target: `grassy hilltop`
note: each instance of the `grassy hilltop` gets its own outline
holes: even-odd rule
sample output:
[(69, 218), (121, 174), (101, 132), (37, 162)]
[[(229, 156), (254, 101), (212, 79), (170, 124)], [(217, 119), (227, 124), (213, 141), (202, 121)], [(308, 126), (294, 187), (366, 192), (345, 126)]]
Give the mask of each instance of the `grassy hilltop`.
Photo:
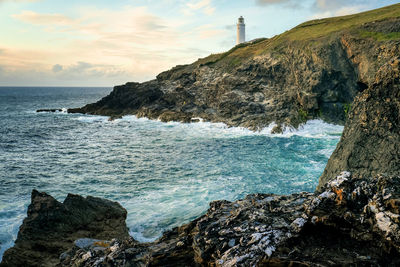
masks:
[(264, 38), (257, 40), (253, 43), (246, 43), (238, 45), (226, 52), (218, 54), (213, 54), (198, 61), (196, 63), (201, 65), (224, 64), (240, 64), (240, 59), (258, 56), (281, 49), (289, 43), (300, 47), (309, 44), (323, 42), (328, 38), (344, 32), (353, 34), (365, 38), (372, 38), (377, 41), (400, 40), (400, 32), (384, 32), (386, 31), (359, 29), (363, 24), (400, 17), (400, 4), (393, 5), (357, 14), (308, 21), (301, 24), (292, 29), (270, 39)]

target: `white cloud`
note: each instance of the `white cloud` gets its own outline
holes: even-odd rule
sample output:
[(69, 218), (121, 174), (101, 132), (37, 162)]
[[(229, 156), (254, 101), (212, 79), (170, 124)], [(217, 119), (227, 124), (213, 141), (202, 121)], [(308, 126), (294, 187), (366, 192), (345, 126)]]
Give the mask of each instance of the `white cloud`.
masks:
[[(59, 13), (41, 13), (25, 10), (13, 15), (13, 19), (32, 25), (36, 40), (40, 40), (39, 44), (22, 46), (31, 49), (19, 49), (15, 47), (2, 47), (6, 52), (0, 53), (0, 61), (8, 74), (8, 80), (22, 73), (37, 73), (37, 77), (44, 77), (46, 73), (49, 79), (55, 79), (60, 83), (68, 84), (69, 80), (73, 80), (77, 83), (90, 77), (101, 77), (97, 79), (90, 79), (99, 82), (107, 81), (107, 85), (132, 81), (143, 81), (153, 78), (160, 72), (170, 68), (177, 64), (190, 63), (200, 57), (206, 56), (211, 52), (197, 49), (199, 43), (205, 39), (220, 38), (226, 33), (227, 29), (219, 29), (212, 25), (185, 29), (181, 19), (165, 19), (152, 13), (145, 7), (132, 7), (126, 6), (122, 9), (116, 10), (91, 8), (87, 7), (76, 10), (75, 14), (69, 16)], [(211, 2), (206, 1), (191, 7), (202, 12), (208, 12)]]
[(256, 2), (259, 4), (263, 5), (264, 4), (272, 4), (283, 3), (291, 1), (292, 0), (257, 0)]
[(41, 14), (31, 11), (26, 10), (19, 13), (21, 14), (16, 14), (12, 15), (12, 17), (21, 21), (37, 25), (60, 25), (62, 26), (74, 24), (74, 20), (68, 17), (61, 14)]
[(188, 3), (187, 3), (185, 8), (183, 8), (183, 13), (186, 15), (193, 15), (193, 11), (197, 11), (201, 10), (204, 14), (209, 15), (213, 15), (215, 11), (215, 9), (212, 5), (211, 0), (200, 0), (198, 1), (191, 1)]
[(358, 13), (368, 9), (368, 5), (364, 5), (360, 4), (364, 1), (356, 1), (350, 2), (343, 0), (332, 1), (324, 0), (316, 0), (315, 5), (314, 3), (314, 8), (317, 12), (310, 19), (315, 19), (326, 18), (336, 16), (341, 16)]
[(263, 6), (272, 5), (284, 4), (284, 6), (293, 9), (302, 7), (302, 5), (301, 1), (295, 0), (256, 0), (256, 4)]

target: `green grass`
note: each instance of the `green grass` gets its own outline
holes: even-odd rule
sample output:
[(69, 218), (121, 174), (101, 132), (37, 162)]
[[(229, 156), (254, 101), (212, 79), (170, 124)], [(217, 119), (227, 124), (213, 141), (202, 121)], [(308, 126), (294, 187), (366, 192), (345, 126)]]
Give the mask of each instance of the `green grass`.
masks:
[(400, 4), (393, 5), (357, 14), (345, 16), (336, 17), (324, 19), (314, 20), (303, 23), (299, 25), (293, 29), (283, 34), (287, 38), (293, 40), (301, 40), (317, 38), (328, 35), (334, 32), (337, 32), (343, 30), (349, 30), (353, 28), (358, 27), (365, 23), (391, 18), (400, 17)]
[(306, 122), (308, 118), (308, 113), (307, 111), (300, 108), (298, 112), (298, 118), (300, 122)]
[(351, 109), (352, 104), (350, 103), (345, 103), (343, 107), (345, 115), (346, 119)]
[(234, 47), (225, 53), (214, 54), (199, 60), (194, 64), (199, 65), (207, 65), (211, 66), (216, 64), (220, 64), (228, 69), (233, 68), (243, 62), (244, 60), (268, 53), (276, 53), (279, 55), (280, 50), (284, 49), (291, 46), (302, 49), (304, 51), (315, 45), (319, 45), (324, 38), (329, 38), (333, 33), (345, 31), (350, 32), (358, 31), (360, 36), (364, 38), (372, 38), (378, 41), (400, 39), (400, 33), (390, 33), (370, 32), (358, 30), (363, 24), (376, 21), (393, 18), (400, 17), (400, 4), (393, 5), (353, 15), (343, 16), (324, 19), (313, 20), (303, 23), (288, 31), (269, 39), (261, 39), (254, 42), (241, 44)]
[(379, 32), (360, 31), (360, 36), (364, 38), (372, 38), (376, 40), (377, 41), (383, 41), (396, 40), (400, 39), (400, 32), (385, 33)]

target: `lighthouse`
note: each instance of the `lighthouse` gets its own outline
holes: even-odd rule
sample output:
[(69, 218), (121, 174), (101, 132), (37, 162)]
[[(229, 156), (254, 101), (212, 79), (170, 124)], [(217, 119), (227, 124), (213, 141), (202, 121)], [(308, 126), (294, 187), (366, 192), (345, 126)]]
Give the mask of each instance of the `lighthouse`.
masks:
[(239, 44), (245, 42), (245, 28), (244, 19), (241, 15), (238, 20), (237, 27), (237, 39), (236, 44)]

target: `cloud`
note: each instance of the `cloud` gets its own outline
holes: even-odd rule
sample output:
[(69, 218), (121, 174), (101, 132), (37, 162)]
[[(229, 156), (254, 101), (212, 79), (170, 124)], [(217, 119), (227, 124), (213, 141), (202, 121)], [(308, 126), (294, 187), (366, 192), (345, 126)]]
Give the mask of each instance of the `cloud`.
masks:
[(342, 0), (337, 0), (333, 1), (329, 0), (316, 0), (313, 5), (313, 9), (317, 12), (310, 18), (314, 19), (319, 18), (323, 18), (335, 16), (342, 16), (351, 14), (358, 13), (369, 8), (367, 4), (365, 4), (369, 1), (363, 0), (356, 0), (352, 1)]
[(225, 33), (225, 30), (219, 29), (215, 29), (212, 24), (208, 24), (200, 26), (196, 28), (195, 27), (195, 31), (199, 33), (200, 40), (201, 39), (206, 39), (213, 38), (222, 34)]
[(211, 1), (212, 0), (202, 0), (198, 1), (190, 1), (190, 2), (185, 5), (187, 6), (183, 9), (183, 13), (186, 15), (193, 15), (193, 11), (203, 10), (202, 11), (203, 13), (207, 15), (213, 15), (215, 11), (215, 8), (212, 6)]
[(263, 6), (272, 5), (276, 5), (283, 4), (285, 7), (294, 9), (296, 8), (300, 8), (302, 7), (301, 3), (302, 5), (301, 1), (295, 0), (256, 0), (256, 4), (259, 5)]
[(71, 25), (74, 21), (74, 20), (68, 17), (61, 14), (41, 14), (31, 11), (24, 10), (20, 14), (16, 14), (12, 15), (12, 17), (21, 21), (37, 25)]
[(117, 66), (109, 64), (96, 64), (80, 61), (75, 63), (68, 66), (64, 67), (59, 64), (53, 65), (53, 72), (55, 72), (58, 78), (77, 78), (88, 77), (86, 78), (95, 77), (115, 77), (125, 73), (125, 71)]
[(284, 3), (286, 2), (293, 1), (291, 0), (257, 0), (256, 3), (261, 5), (272, 4)]
[(59, 64), (57, 64), (52, 67), (52, 71), (55, 73), (59, 72), (63, 70), (63, 66)]
[[(11, 46), (4, 46), (6, 53), (0, 53), (0, 61), (6, 68), (7, 76), (0, 83), (4, 83), (14, 77), (16, 81), (21, 82), (16, 77), (25, 75), (40, 84), (44, 82), (54, 81), (59, 84), (87, 84), (90, 80), (93, 85), (109, 85), (131, 81), (142, 81), (152, 79), (157, 74), (178, 64), (190, 63), (200, 57), (207, 56), (211, 51), (212, 42), (204, 42), (204, 39), (223, 39), (228, 31), (224, 28), (218, 28), (212, 24), (201, 27), (187, 27), (195, 18), (187, 18), (184, 25), (181, 19), (165, 19), (152, 13), (145, 7), (138, 7), (126, 6), (122, 9), (102, 9), (91, 7), (81, 7), (69, 16), (58, 13), (39, 13), (28, 10), (22, 11), (13, 15), (13, 19), (32, 25), (32, 31), (39, 43), (25, 45), (30, 49), (24, 49)], [(211, 7), (211, 1), (193, 1), (192, 11), (207, 12), (207, 7)], [(202, 50), (195, 49), (201, 41), (204, 45)], [(30, 75), (36, 72), (36, 76)]]

